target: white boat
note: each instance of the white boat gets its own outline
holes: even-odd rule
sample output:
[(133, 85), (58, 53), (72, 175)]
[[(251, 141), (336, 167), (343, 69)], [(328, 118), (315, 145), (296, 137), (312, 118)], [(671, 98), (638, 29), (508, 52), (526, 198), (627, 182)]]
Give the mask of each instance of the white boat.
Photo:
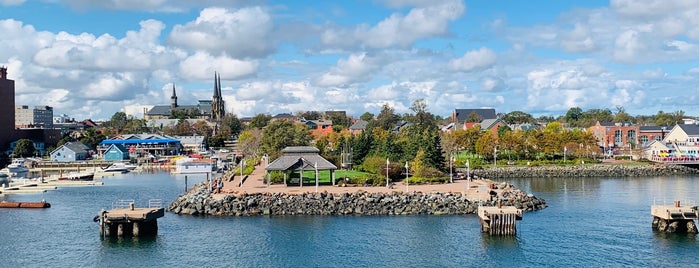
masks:
[(183, 174), (196, 173), (208, 173), (212, 172), (214, 166), (211, 159), (184, 158), (176, 160), (176, 164), (175, 173)]
[(6, 167), (8, 173), (25, 173), (29, 171), (29, 170), (30, 169), (25, 166), (25, 159), (17, 158), (19, 159), (13, 159), (11, 163)]
[(135, 169), (137, 166), (131, 164), (121, 163), (114, 163), (109, 166), (105, 168), (102, 168), (104, 172), (118, 172), (125, 173)]
[(94, 173), (92, 172), (71, 172), (67, 174), (58, 178), (58, 180), (65, 180), (90, 181), (94, 180)]

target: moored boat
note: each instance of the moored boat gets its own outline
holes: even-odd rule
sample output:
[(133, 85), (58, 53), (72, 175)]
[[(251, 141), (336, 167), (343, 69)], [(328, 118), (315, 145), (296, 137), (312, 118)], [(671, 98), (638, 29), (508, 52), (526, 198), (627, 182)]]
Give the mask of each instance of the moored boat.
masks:
[(72, 172), (60, 177), (59, 176), (58, 180), (67, 180), (86, 181), (92, 181), (94, 178), (94, 173), (92, 172)]
[(4, 201), (0, 201), (0, 208), (49, 208), (51, 207), (50, 203), (46, 202), (43, 200), (39, 202), (24, 202)]
[(114, 163), (109, 166), (105, 168), (102, 168), (104, 172), (116, 172), (125, 173), (135, 169), (137, 166), (131, 164), (121, 163)]

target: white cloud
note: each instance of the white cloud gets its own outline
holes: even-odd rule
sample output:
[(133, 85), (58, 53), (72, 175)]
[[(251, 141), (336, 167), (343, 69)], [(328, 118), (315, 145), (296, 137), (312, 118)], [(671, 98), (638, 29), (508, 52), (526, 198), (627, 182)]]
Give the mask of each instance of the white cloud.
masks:
[(23, 4), (26, 0), (0, 0), (0, 6), (12, 6), (19, 5)]
[(202, 10), (196, 20), (182, 25), (175, 25), (169, 37), (172, 44), (183, 48), (195, 50), (205, 50), (212, 54), (219, 54), (223, 53), (238, 58), (255, 58), (267, 56), (274, 51), (275, 46), (272, 34), (274, 24), (270, 15), (262, 7), (252, 7), (235, 10), (231, 10), (223, 8), (206, 8)]
[(373, 26), (362, 24), (351, 30), (342, 28), (332, 29), (326, 29), (323, 33), (321, 40), (325, 46), (345, 48), (355, 45), (371, 49), (396, 48), (408, 48), (420, 39), (443, 36), (447, 36), (449, 23), (459, 18), (466, 11), (463, 2), (456, 0), (447, 0), (449, 1), (431, 2), (427, 6), (425, 1), (415, 1), (396, 3), (400, 6), (419, 3), (418, 7), (413, 8), (406, 14), (395, 13)]
[(488, 68), (494, 64), (497, 57), (494, 51), (484, 47), (477, 50), (473, 50), (468, 52), (460, 58), (452, 60), (449, 64), (452, 69), (455, 70), (468, 72)]
[(181, 76), (188, 79), (200, 80), (205, 79), (213, 79), (214, 72), (218, 72), (222, 79), (228, 79), (233, 80), (253, 75), (257, 70), (259, 66), (259, 62), (252, 60), (248, 61), (231, 58), (225, 55), (216, 57), (204, 52), (198, 52), (182, 60), (179, 66)]
[(351, 54), (346, 60), (342, 59), (338, 60), (337, 66), (330, 69), (330, 71), (324, 74), (317, 80), (316, 84), (322, 87), (345, 86), (349, 84), (361, 81), (365, 81), (371, 78), (371, 73), (381, 67), (378, 64), (377, 59), (370, 57), (365, 53), (361, 53), (359, 54)]

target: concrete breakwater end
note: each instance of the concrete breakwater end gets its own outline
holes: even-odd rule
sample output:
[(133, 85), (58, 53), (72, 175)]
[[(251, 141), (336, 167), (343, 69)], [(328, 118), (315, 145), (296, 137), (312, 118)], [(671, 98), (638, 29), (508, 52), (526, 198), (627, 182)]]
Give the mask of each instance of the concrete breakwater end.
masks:
[[(495, 206), (497, 201), (471, 201), (466, 199), (466, 195), (461, 193), (432, 193), (412, 192), (370, 193), (362, 191), (351, 193), (332, 194), (326, 192), (297, 194), (279, 193), (252, 193), (230, 194), (218, 199), (213, 199), (204, 185), (198, 185), (186, 194), (181, 196), (171, 203), (167, 210), (176, 214), (193, 215), (238, 216), (279, 215), (416, 215), (420, 214), (437, 215), (448, 215), (475, 214), (479, 205), (488, 206)], [(526, 211), (532, 211), (542, 209), (547, 206), (544, 200), (507, 185), (503, 184), (510, 189), (501, 193), (502, 205), (516, 207)]]
[(471, 169), (470, 172), (473, 176), (483, 178), (541, 178), (564, 177), (638, 177), (699, 174), (699, 169), (690, 168), (685, 166), (675, 165), (650, 164), (646, 165), (624, 165), (602, 164), (589, 164), (587, 165), (565, 166), (532, 166), (524, 167), (520, 166), (489, 168), (481, 169)]

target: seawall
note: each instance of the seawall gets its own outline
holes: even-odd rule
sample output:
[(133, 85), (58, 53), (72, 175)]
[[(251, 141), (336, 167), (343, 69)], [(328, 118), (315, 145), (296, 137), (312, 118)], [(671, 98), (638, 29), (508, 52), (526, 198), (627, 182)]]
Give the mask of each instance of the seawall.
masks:
[[(214, 198), (209, 193), (204, 184), (198, 184), (186, 194), (179, 197), (168, 206), (167, 210), (176, 214), (195, 215), (237, 216), (280, 215), (418, 215), (422, 214), (433, 215), (449, 215), (476, 214), (478, 205), (491, 206), (497, 205), (495, 201), (474, 201), (466, 199), (466, 194), (458, 193), (433, 193), (411, 192), (370, 193), (362, 191), (351, 193), (332, 194), (327, 192), (295, 194), (281, 193), (252, 193), (229, 194), (219, 198)], [(514, 206), (526, 212), (546, 208), (545, 200), (526, 193), (513, 187), (507, 183), (495, 183), (494, 188), (501, 187), (502, 191), (496, 198), (502, 200), (502, 206)]]
[(688, 175), (699, 174), (699, 169), (676, 165), (650, 164), (627, 165), (605, 164), (589, 164), (585, 165), (565, 166), (513, 166), (478, 169), (470, 169), (471, 176), (482, 178), (540, 178), (563, 177), (639, 177), (658, 176), (681, 175)]

